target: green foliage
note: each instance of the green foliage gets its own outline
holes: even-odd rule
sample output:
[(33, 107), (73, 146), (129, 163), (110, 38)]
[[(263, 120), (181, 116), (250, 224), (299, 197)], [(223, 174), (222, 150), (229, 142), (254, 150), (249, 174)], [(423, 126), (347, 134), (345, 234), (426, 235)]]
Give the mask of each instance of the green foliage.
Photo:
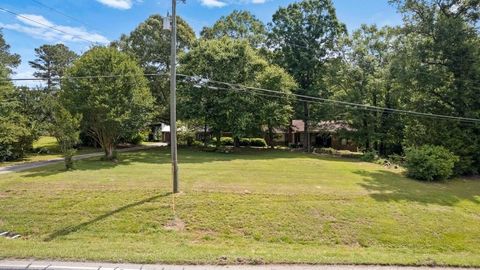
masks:
[(133, 59), (126, 54), (118, 51), (114, 48), (107, 48), (95, 47), (81, 56), (67, 72), (68, 75), (73, 77), (94, 76), (101, 74), (120, 74), (125, 75), (120, 77), (110, 77), (90, 79), (63, 80), (62, 85), (61, 99), (64, 106), (73, 114), (82, 116), (81, 126), (104, 150), (107, 158), (113, 158), (113, 152), (119, 139), (132, 136), (147, 126), (152, 117), (153, 98), (148, 89), (146, 80), (141, 69)]
[(17, 159), (23, 156), (27, 150), (31, 148), (33, 140), (29, 126), (28, 119), (21, 113), (22, 108), (19, 97), (12, 84), (6, 80), (11, 75), (12, 69), (18, 66), (20, 62), (20, 58), (18, 55), (9, 53), (10, 46), (5, 41), (1, 32), (0, 33), (0, 161), (3, 161)]
[[(150, 16), (143, 22), (138, 25), (132, 32), (127, 35), (122, 35), (119, 41), (113, 41), (112, 45), (122, 51), (132, 55), (143, 69), (145, 73), (164, 73), (168, 72), (170, 67), (171, 33), (169, 30), (163, 30), (163, 17), (157, 14)], [(154, 96), (156, 105), (155, 116), (162, 122), (169, 122), (169, 81), (168, 76), (147, 76), (148, 86), (152, 95)], [(178, 53), (185, 51), (191, 46), (195, 39), (195, 33), (185, 20), (177, 16), (177, 45)]]
[(80, 129), (81, 115), (73, 115), (63, 107), (57, 102), (53, 101), (52, 104), (54, 106), (52, 110), (52, 116), (50, 120), (50, 132), (56, 139), (64, 156), (65, 166), (67, 170), (73, 169), (73, 160), (72, 158), (76, 151), (73, 147), (80, 142)]
[(75, 169), (73, 158), (77, 150), (73, 148), (70, 148), (63, 153), (64, 157), (65, 166), (66, 170), (71, 170)]
[(263, 23), (248, 11), (242, 11), (234, 10), (231, 14), (224, 16), (217, 20), (212, 27), (204, 27), (200, 33), (203, 38), (210, 39), (217, 39), (225, 36), (236, 39), (245, 39), (254, 47), (258, 47), (266, 41), (267, 32)]
[[(285, 69), (295, 79), (299, 86), (295, 93), (300, 94), (327, 97), (325, 91), (319, 91), (325, 88), (318, 84), (319, 79), (326, 71), (326, 64), (334, 59), (339, 49), (339, 43), (341, 39), (346, 33), (346, 26), (337, 19), (335, 8), (331, 0), (305, 0), (293, 3), (284, 8), (280, 8), (273, 14), (269, 38), (269, 42), (273, 51), (275, 62)], [(296, 116), (308, 123), (312, 120), (310, 116), (310, 107), (313, 107), (305, 102), (298, 102), (296, 110)], [(314, 118), (319, 120), (325, 117), (324, 109), (316, 107), (318, 112)], [(302, 145), (310, 152), (309, 143), (306, 135)], [(305, 125), (306, 131), (308, 134), (308, 125)]]
[(278, 128), (282, 130), (289, 125), (289, 123), (293, 116), (293, 109), (292, 105), (293, 101), (292, 91), (297, 87), (297, 85), (293, 78), (283, 69), (274, 65), (269, 65), (262, 71), (258, 73), (255, 79), (255, 83), (257, 87), (267, 89), (274, 89), (283, 93), (282, 98), (258, 97), (256, 100), (256, 108), (257, 115), (256, 119), (259, 123), (259, 125), (266, 127), (267, 134), (269, 139), (269, 144), (273, 149), (274, 145), (274, 129)]
[(377, 153), (374, 151), (370, 151), (366, 152), (359, 158), (363, 161), (367, 162), (371, 162), (375, 161), (378, 157)]
[[(243, 91), (213, 89), (206, 85), (213, 85), (204, 81), (202, 82), (185, 83), (179, 86), (179, 114), (183, 119), (195, 121), (207, 126), (217, 136), (223, 131), (232, 132), (234, 137), (241, 138), (252, 130), (258, 129), (258, 125), (255, 117), (257, 112), (256, 103), (256, 97), (251, 90)], [(181, 59), (180, 73), (193, 74), (209, 79), (246, 85), (253, 85), (257, 73), (265, 69), (268, 65), (246, 41), (233, 40), (227, 37), (213, 40), (199, 40)]]
[[(233, 146), (234, 144), (234, 139), (231, 137), (221, 137), (220, 140), (220, 145), (223, 146)], [(218, 139), (214, 138), (212, 139), (212, 143), (216, 144)]]
[(259, 147), (267, 147), (267, 143), (266, 143), (265, 139), (261, 138), (250, 138), (250, 146)]
[(181, 126), (177, 132), (177, 138), (178, 144), (183, 145), (192, 146), (192, 145), (195, 140), (195, 129), (192, 129), (187, 126)]
[(60, 84), (58, 79), (64, 75), (65, 71), (78, 56), (75, 52), (71, 51), (68, 47), (63, 44), (56, 44), (54, 45), (43, 45), (38, 48), (35, 48), (35, 55), (37, 58), (33, 61), (29, 61), (29, 65), (36, 70), (33, 75), (38, 78), (46, 79), (47, 87), (49, 89), (53, 89), (51, 88)]
[[(479, 11), (479, 0), (470, 1), (426, 0), (422, 1), (404, 0), (393, 0), (403, 14), (406, 23), (403, 29), (403, 48), (398, 51), (398, 73), (401, 77), (400, 86), (407, 91), (408, 99), (403, 100), (407, 109), (418, 111), (472, 118), (480, 118), (480, 60), (480, 41), (478, 29)], [(461, 161), (455, 164), (455, 173), (464, 174), (478, 173), (480, 166), (480, 149), (479, 130), (478, 126), (466, 123), (416, 118), (407, 118), (405, 122), (405, 134), (404, 143), (407, 148), (426, 144), (435, 145), (440, 145), (459, 156)]]
[(441, 146), (424, 145), (424, 146), (417, 148), (410, 148), (406, 151), (405, 164), (408, 176), (415, 179), (427, 181), (437, 181), (446, 179), (452, 176), (455, 163), (459, 161), (459, 158), (447, 149)]
[(250, 146), (251, 142), (250, 138), (241, 138), (239, 141), (240, 146)]

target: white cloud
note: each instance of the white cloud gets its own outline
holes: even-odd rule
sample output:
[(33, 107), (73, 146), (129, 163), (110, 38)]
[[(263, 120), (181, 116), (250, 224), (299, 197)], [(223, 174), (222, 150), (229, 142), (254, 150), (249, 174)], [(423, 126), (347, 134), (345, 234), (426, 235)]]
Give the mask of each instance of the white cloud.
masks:
[(232, 4), (238, 4), (236, 5), (245, 4), (262, 4), (267, 2), (269, 0), (200, 0), (201, 4), (208, 7), (213, 8), (219, 8)]
[(223, 7), (227, 5), (227, 3), (217, 0), (201, 0), (201, 4), (208, 7)]
[(17, 19), (24, 23), (28, 25), (37, 27), (38, 26), (46, 26), (53, 27), (54, 25), (49, 21), (42, 16), (41, 15), (27, 14), (21, 14), (21, 16), (17, 16)]
[[(109, 42), (107, 38), (99, 34), (90, 32), (82, 27), (74, 27), (62, 25), (56, 25), (40, 15), (30, 14), (21, 14), (16, 17), (22, 23), (4, 24), (0, 23), (0, 28), (3, 28), (24, 33), (33, 37), (49, 41), (62, 42), (86, 42), (87, 40), (96, 43), (105, 44)], [(60, 30), (61, 31), (54, 30), (53, 28)]]
[(123, 10), (129, 9), (131, 8), (133, 4), (132, 0), (96, 0), (99, 2), (110, 7)]

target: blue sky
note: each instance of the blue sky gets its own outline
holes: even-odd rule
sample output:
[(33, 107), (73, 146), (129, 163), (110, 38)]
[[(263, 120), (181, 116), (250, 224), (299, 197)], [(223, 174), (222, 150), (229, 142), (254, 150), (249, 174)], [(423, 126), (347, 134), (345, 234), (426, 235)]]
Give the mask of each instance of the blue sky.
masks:
[[(117, 39), (123, 33), (128, 33), (150, 15), (156, 13), (164, 15), (170, 10), (171, 0), (0, 0), (0, 7), (22, 15), (18, 16), (0, 10), (0, 28), (3, 28), (4, 37), (11, 46), (11, 51), (20, 54), (22, 58), (22, 64), (16, 71), (15, 77), (32, 77), (33, 72), (27, 62), (34, 59), (34, 48), (47, 44), (63, 43), (78, 53), (86, 52), (91, 44), (87, 40), (104, 43)], [(295, 0), (187, 0), (185, 4), (178, 3), (178, 12), (194, 29), (197, 33), (205, 26), (212, 25), (220, 16), (229, 14), (233, 9), (242, 9), (249, 10), (265, 23), (269, 22), (273, 13), (281, 6), (286, 6)], [(350, 31), (359, 27), (362, 23), (382, 25), (398, 25), (401, 21), (401, 17), (393, 6), (389, 5), (387, 0), (333, 0), (338, 16), (347, 26)], [(51, 26), (61, 30), (65, 33), (59, 33), (46, 26)], [(63, 15), (44, 6), (45, 5), (54, 8), (67, 16)], [(42, 23), (37, 25), (34, 21)]]

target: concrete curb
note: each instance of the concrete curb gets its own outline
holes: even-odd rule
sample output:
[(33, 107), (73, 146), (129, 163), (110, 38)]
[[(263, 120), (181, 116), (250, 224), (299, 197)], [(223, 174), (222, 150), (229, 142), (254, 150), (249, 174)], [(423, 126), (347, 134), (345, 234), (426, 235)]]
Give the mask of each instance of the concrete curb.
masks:
[[(214, 265), (171, 265), (151, 264), (147, 265), (137, 264), (121, 264), (94, 262), (75, 262), (53, 261), (37, 261), (15, 260), (0, 260), (0, 270), (208, 270), (283, 270), (365, 270), (369, 269), (376, 270), (417, 270), (440, 269), (446, 270), (463, 269), (448, 267), (444, 268), (440, 267), (415, 267), (362, 265), (357, 266), (353, 265), (228, 265), (224, 266)], [(468, 268), (471, 269), (479, 269), (477, 268)]]

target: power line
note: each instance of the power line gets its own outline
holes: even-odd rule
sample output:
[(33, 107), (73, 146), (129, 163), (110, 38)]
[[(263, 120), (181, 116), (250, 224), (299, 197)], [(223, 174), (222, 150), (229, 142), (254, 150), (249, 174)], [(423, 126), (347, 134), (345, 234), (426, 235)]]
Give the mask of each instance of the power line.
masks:
[[(373, 110), (379, 112), (387, 112), (396, 113), (407, 114), (426, 117), (447, 119), (452, 120), (456, 120), (466, 122), (480, 123), (480, 119), (453, 116), (420, 112), (398, 109), (389, 108), (369, 105), (350, 102), (329, 99), (306, 95), (298, 94), (290, 93), (292, 94), (285, 93), (281, 91), (261, 88), (257, 87), (245, 86), (244, 85), (225, 82), (202, 78), (197, 76), (193, 76), (182, 74), (176, 74), (180, 76), (193, 79), (202, 79), (206, 82), (211, 82), (226, 85), (232, 87), (236, 87), (249, 89), (253, 90), (266, 92), (279, 94), (284, 95), (292, 95), (303, 99), (315, 101), (319, 101), (327, 103), (337, 104), (343, 106), (366, 109), (367, 110)], [(304, 90), (302, 89), (296, 89), (299, 90)]]
[(92, 27), (92, 28), (94, 27), (80, 20), (55, 8), (47, 5), (37, 0), (30, 0), (33, 2), (41, 6), (57, 13), (65, 17), (77, 22), (86, 26)]
[(58, 32), (61, 33), (74, 37), (79, 38), (77, 39), (83, 40), (89, 42), (93, 44), (98, 44), (98, 42), (90, 40), (87, 39), (77, 35), (75, 35), (59, 29), (51, 25), (46, 24), (30, 18), (20, 14), (4, 8), (0, 7), (0, 10), (4, 11), (11, 14), (29, 21), (33, 22), (37, 24), (48, 28)]
[[(75, 76), (65, 76), (61, 77), (51, 78), (51, 80), (55, 81), (59, 81), (65, 79), (87, 79), (108, 78), (129, 77), (147, 76), (145, 77), (165, 76), (169, 74), (165, 73), (147, 73), (145, 74), (138, 75), (134, 74), (119, 74), (97, 75)], [(46, 78), (8, 78), (10, 79), (6, 79), (0, 80), (0, 82), (11, 81), (44, 81), (49, 80)]]
[[(262, 96), (280, 98), (290, 98), (293, 96), (297, 101), (314, 103), (338, 105), (353, 109), (358, 109), (366, 111), (385, 113), (392, 113), (407, 114), (417, 116), (450, 120), (457, 120), (463, 122), (480, 123), (480, 119), (473, 118), (459, 117), (439, 114), (427, 113), (382, 107), (356, 103), (329, 99), (306, 95), (291, 93), (286, 93), (281, 91), (248, 86), (202, 78), (198, 76), (192, 76), (178, 73), (177, 76), (193, 79), (190, 83), (194, 83), (201, 80), (203, 84), (193, 84), (197, 87), (206, 87), (215, 90), (229, 90), (242, 91), (242, 89), (247, 89), (255, 91), (256, 94)], [(84, 79), (107, 78), (130, 77), (136, 77), (141, 75), (127, 74), (110, 74), (106, 75), (73, 76), (67, 76), (56, 78), (53, 80), (72, 79)], [(44, 81), (47, 79), (39, 78), (14, 78), (3, 80), (4, 81)], [(166, 76), (166, 73), (149, 73), (147, 74), (143, 74), (140, 76)], [(211, 82), (228, 86), (229, 88), (208, 85), (206, 84)]]

